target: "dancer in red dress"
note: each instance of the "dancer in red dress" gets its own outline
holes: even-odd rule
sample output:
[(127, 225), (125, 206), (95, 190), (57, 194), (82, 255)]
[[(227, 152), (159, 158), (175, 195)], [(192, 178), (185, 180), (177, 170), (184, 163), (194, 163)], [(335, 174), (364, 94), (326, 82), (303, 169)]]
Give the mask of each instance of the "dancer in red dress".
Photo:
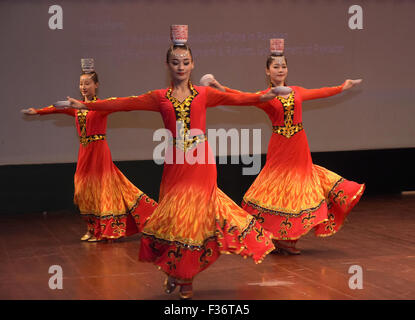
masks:
[[(291, 254), (300, 254), (300, 250), (296, 249), (296, 243), (299, 238), (314, 229), (316, 236), (324, 237), (332, 235), (342, 227), (349, 212), (357, 204), (365, 189), (365, 185), (346, 180), (337, 174), (313, 163), (302, 121), (302, 101), (327, 97), (338, 94), (358, 84), (362, 80), (347, 80), (340, 86), (315, 89), (307, 89), (297, 86), (285, 87), (285, 80), (288, 73), (286, 57), (282, 55), (272, 54), (267, 58), (266, 73), (270, 78), (271, 86), (286, 92), (265, 103), (256, 104), (257, 107), (265, 111), (272, 122), (273, 132), (269, 143), (266, 162), (260, 173), (243, 197), (242, 207), (257, 219), (265, 229), (273, 233), (274, 237), (274, 244), (278, 250)], [(222, 91), (237, 93), (241, 91), (224, 87), (211, 75), (207, 84)], [(260, 92), (262, 94), (269, 92), (269, 88)]]
[(99, 101), (83, 104), (73, 99), (69, 99), (74, 107), (95, 110), (129, 111), (134, 110), (146, 110), (160, 112), (166, 128), (172, 132), (172, 139), (166, 153), (166, 159), (173, 159), (172, 163), (165, 162), (160, 190), (159, 205), (150, 218), (143, 231), (139, 255), (141, 261), (153, 262), (168, 275), (165, 282), (165, 292), (170, 293), (180, 284), (180, 298), (187, 299), (193, 296), (192, 282), (194, 277), (209, 266), (223, 253), (231, 253), (253, 258), (256, 263), (261, 262), (264, 257), (274, 249), (271, 239), (272, 235), (263, 229), (256, 219), (238, 206), (217, 187), (217, 173), (214, 157), (206, 140), (206, 108), (221, 105), (249, 105), (274, 98), (276, 95), (271, 91), (263, 95), (249, 94), (241, 95), (226, 93), (207, 87), (193, 86), (189, 80), (194, 64), (190, 48), (186, 45), (175, 45), (170, 47), (167, 54), (167, 64), (172, 80), (172, 86), (166, 89), (155, 90), (143, 95), (124, 98), (111, 98), (106, 101)]
[[(74, 180), (74, 200), (87, 224), (87, 232), (80, 240), (94, 242), (106, 239), (116, 239), (134, 234), (141, 231), (145, 223), (158, 204), (132, 184), (113, 163), (110, 151), (106, 139), (107, 116), (111, 113), (72, 109), (62, 109), (52, 106), (41, 109), (30, 108), (21, 112), (31, 115), (40, 115), (60, 113), (75, 117), (75, 121), (80, 140), (78, 159)], [(90, 69), (89, 72), (83, 72), (80, 78), (80, 89), (84, 102), (97, 101), (96, 92), (98, 86), (98, 74)]]

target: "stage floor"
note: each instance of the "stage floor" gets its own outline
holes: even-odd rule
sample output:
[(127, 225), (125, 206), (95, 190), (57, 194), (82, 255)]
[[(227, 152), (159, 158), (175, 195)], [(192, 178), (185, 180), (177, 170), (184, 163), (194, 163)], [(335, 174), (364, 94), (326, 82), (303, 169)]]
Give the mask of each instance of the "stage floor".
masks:
[[(300, 240), (298, 246), (303, 251), (300, 256), (269, 255), (262, 263), (256, 266), (252, 260), (233, 255), (223, 255), (209, 268), (197, 276), (194, 282), (194, 300), (215, 299), (222, 300), (338, 299), (415, 299), (415, 195), (404, 196), (365, 196), (351, 213), (347, 222), (339, 233), (329, 238), (317, 238), (311, 233)], [(164, 275), (154, 265), (137, 261), (139, 236), (135, 236), (112, 243), (86, 243), (79, 240), (87, 227), (76, 212), (51, 212), (14, 215), (0, 215), (1, 236), (0, 257), (0, 299), (105, 299), (178, 300), (178, 294), (166, 295), (162, 289)], [(47, 273), (52, 265), (62, 266), (63, 275), (63, 289), (49, 289), (49, 279), (54, 275)], [(362, 289), (350, 289), (349, 280), (354, 274), (349, 273), (349, 268), (356, 265), (362, 268)]]

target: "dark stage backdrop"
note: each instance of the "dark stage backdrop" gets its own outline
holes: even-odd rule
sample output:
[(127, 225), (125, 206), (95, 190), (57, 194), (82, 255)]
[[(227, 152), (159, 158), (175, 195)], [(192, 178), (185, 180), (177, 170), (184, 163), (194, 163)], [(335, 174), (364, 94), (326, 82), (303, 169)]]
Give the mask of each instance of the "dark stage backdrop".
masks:
[[(289, 84), (313, 88), (340, 84), (347, 78), (363, 78), (364, 82), (361, 86), (339, 96), (304, 103), (304, 122), (312, 152), (320, 152), (377, 149), (415, 148), (414, 67), (415, 45), (413, 40), (415, 1), (347, 1), (343, 0), (251, 1), (240, 0), (164, 1), (112, 1), (108, 0), (94, 1), (21, 1), (2, 0), (0, 4), (0, 28), (2, 45), (0, 50), (1, 72), (0, 165), (63, 163), (76, 162), (78, 143), (72, 118), (61, 115), (38, 117), (24, 117), (19, 112), (21, 108), (46, 106), (69, 95), (77, 97), (81, 58), (93, 57), (101, 83), (99, 97), (138, 95), (152, 89), (165, 87), (168, 81), (164, 60), (169, 43), (169, 25), (174, 24), (189, 24), (189, 43), (194, 51), (196, 67), (193, 76), (196, 85), (203, 74), (212, 73), (223, 83), (231, 87), (247, 91), (256, 91), (267, 86), (264, 70), (270, 37), (285, 37), (289, 71)], [(109, 118), (108, 140), (115, 160), (124, 161), (152, 159), (153, 148), (159, 143), (152, 140), (154, 130), (163, 126), (160, 115), (150, 112), (116, 113)], [(219, 107), (208, 111), (208, 128), (262, 128), (261, 153), (265, 153), (271, 132), (270, 122), (263, 112), (255, 108)]]

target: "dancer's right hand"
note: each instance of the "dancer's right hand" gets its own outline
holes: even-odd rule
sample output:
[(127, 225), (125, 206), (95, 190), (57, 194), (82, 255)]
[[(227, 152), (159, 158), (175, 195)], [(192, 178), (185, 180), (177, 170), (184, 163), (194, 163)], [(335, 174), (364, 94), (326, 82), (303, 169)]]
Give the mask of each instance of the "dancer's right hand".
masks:
[(82, 103), (77, 100), (70, 97), (67, 97), (67, 98), (71, 105), (71, 108), (78, 109), (86, 109), (86, 106)]
[(350, 79), (346, 79), (348, 80), (345, 80), (342, 90), (343, 91), (350, 89), (359, 84), (363, 81), (362, 79), (358, 79), (354, 80)]
[(29, 115), (33, 115), (37, 114), (36, 110), (34, 108), (30, 108), (28, 109), (23, 109), (22, 108), (21, 113)]

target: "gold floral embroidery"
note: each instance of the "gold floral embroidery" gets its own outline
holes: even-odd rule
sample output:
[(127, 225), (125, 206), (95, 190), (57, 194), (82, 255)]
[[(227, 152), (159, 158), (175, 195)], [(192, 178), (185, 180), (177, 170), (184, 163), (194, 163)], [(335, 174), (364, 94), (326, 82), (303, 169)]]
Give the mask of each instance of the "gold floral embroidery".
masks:
[(87, 110), (78, 110), (77, 112), (77, 116), (80, 129), (80, 138), (81, 144), (85, 146), (87, 144), (86, 141), (86, 118), (89, 111)]
[[(87, 133), (86, 125), (87, 119), (88, 110), (83, 110), (83, 109), (77, 111), (77, 116), (80, 129), (81, 132), (80, 137), (80, 143), (84, 146), (88, 145), (91, 142), (101, 140), (105, 140), (106, 138), (105, 134), (99, 134), (88, 136), (86, 135)], [(98, 97), (94, 96), (91, 102), (97, 102), (97, 98)]]
[[(348, 197), (347, 195), (344, 195), (344, 191), (340, 189), (341, 190), (336, 190), (337, 188), (344, 180), (343, 178), (340, 178), (334, 185), (328, 194), (328, 198), (331, 200), (330, 202), (336, 203), (340, 205), (342, 205), (346, 204), (346, 201)], [(331, 203), (329, 206), (329, 210), (332, 206), (332, 205)]]
[(333, 202), (335, 202), (339, 204), (339, 205), (343, 205), (346, 204), (346, 201), (348, 197), (347, 195), (344, 195), (344, 191), (343, 190), (339, 190), (337, 193), (333, 193)]
[(309, 213), (304, 217), (302, 219), (303, 228), (306, 229), (312, 226), (314, 221), (315, 215), (312, 215), (312, 213)]
[(289, 126), (273, 126), (272, 128), (273, 132), (284, 136), (287, 138), (289, 138), (291, 137), (298, 132), (302, 130), (303, 130), (303, 125), (304, 124), (300, 123), (298, 124), (297, 124)]
[(194, 148), (199, 144), (205, 142), (207, 139), (206, 135), (204, 134), (194, 136), (190, 136), (188, 133), (184, 138), (185, 139), (172, 138), (170, 139), (172, 144), (178, 148), (185, 152)]
[(265, 220), (264, 217), (261, 216), (261, 212), (257, 212), (259, 213), (257, 215), (253, 214), (252, 215), (258, 222), (262, 224), (262, 222), (263, 224)]
[(170, 270), (175, 269), (176, 269), (176, 262), (180, 261), (181, 257), (182, 257), (181, 248), (179, 247), (178, 246), (176, 251), (172, 250), (168, 251), (168, 252), (167, 256), (172, 259), (168, 261), (167, 264), (168, 265)]
[(326, 224), (325, 230), (328, 230), (333, 233), (335, 230), (336, 222), (335, 224), (335, 219), (334, 215), (330, 213), (328, 216), (328, 220), (327, 220), (323, 223)]
[(84, 146), (88, 145), (91, 142), (95, 141), (104, 140), (106, 139), (106, 135), (102, 135), (100, 134), (98, 135), (93, 135), (85, 137), (80, 137), (80, 143)]
[(282, 239), (284, 239), (288, 237), (288, 233), (285, 229), (281, 229), (278, 231), (280, 235), (281, 240)]
[(172, 250), (169, 251), (167, 255), (169, 256), (167, 257), (171, 257), (174, 256), (176, 258), (181, 258), (182, 256), (180, 246), (179, 248), (178, 246), (176, 251)]
[(199, 261), (201, 264), (201, 268), (202, 268), (208, 264), (209, 264), (208, 256), (209, 257), (211, 257), (213, 253), (212, 249), (210, 248), (206, 248), (201, 255), (199, 259)]
[(168, 89), (166, 95), (167, 99), (172, 102), (178, 124), (178, 131), (173, 141), (176, 141), (176, 146), (185, 151), (192, 148), (196, 145), (206, 140), (206, 137), (202, 134), (203, 138), (198, 136), (192, 137), (190, 135), (190, 112), (191, 104), (193, 100), (198, 94), (197, 90), (193, 86), (189, 81), (189, 89), (191, 90), (192, 94), (186, 98), (183, 102), (181, 102), (171, 95), (172, 91), (172, 87)]
[(159, 251), (156, 246), (156, 242), (155, 241), (151, 241), (153, 242), (150, 242), (149, 246), (152, 250), (153, 253), (159, 256), (161, 255), (160, 249)]
[[(113, 232), (120, 235), (126, 232), (126, 227), (125, 223), (121, 221), (119, 217), (114, 217), (114, 219), (112, 223), (111, 222), (111, 226), (114, 230)], [(105, 225), (104, 226), (105, 228)]]
[(283, 221), (282, 221), (280, 226), (283, 227), (288, 230), (289, 229), (292, 227), (292, 223), (290, 222), (289, 221), (287, 216), (286, 219)]
[(277, 96), (277, 99), (282, 103), (284, 110), (284, 126), (273, 126), (273, 132), (284, 136), (287, 138), (293, 137), (292, 136), (303, 129), (303, 123), (293, 124), (294, 110), (294, 91), (292, 91), (287, 99)]
[(292, 225), (292, 223), (290, 222), (288, 217), (287, 216), (285, 220), (281, 222), (280, 227), (279, 233), (281, 238), (288, 236), (288, 230), (291, 229)]
[(88, 231), (89, 233), (94, 234), (95, 228), (95, 219), (94, 221), (93, 217), (89, 216), (88, 218), (87, 216), (87, 221)]
[(264, 238), (264, 229), (262, 227), (256, 228), (258, 227), (254, 227), (253, 229), (256, 233), (256, 239), (258, 242), (262, 242)]
[(168, 89), (166, 94), (166, 98), (172, 102), (175, 114), (176, 114), (176, 120), (182, 122), (183, 126), (181, 134), (183, 137), (185, 133), (190, 130), (190, 107), (194, 98), (199, 94), (189, 81), (189, 88), (192, 94), (185, 99), (185, 100), (181, 102), (171, 95), (174, 89), (170, 88)]

